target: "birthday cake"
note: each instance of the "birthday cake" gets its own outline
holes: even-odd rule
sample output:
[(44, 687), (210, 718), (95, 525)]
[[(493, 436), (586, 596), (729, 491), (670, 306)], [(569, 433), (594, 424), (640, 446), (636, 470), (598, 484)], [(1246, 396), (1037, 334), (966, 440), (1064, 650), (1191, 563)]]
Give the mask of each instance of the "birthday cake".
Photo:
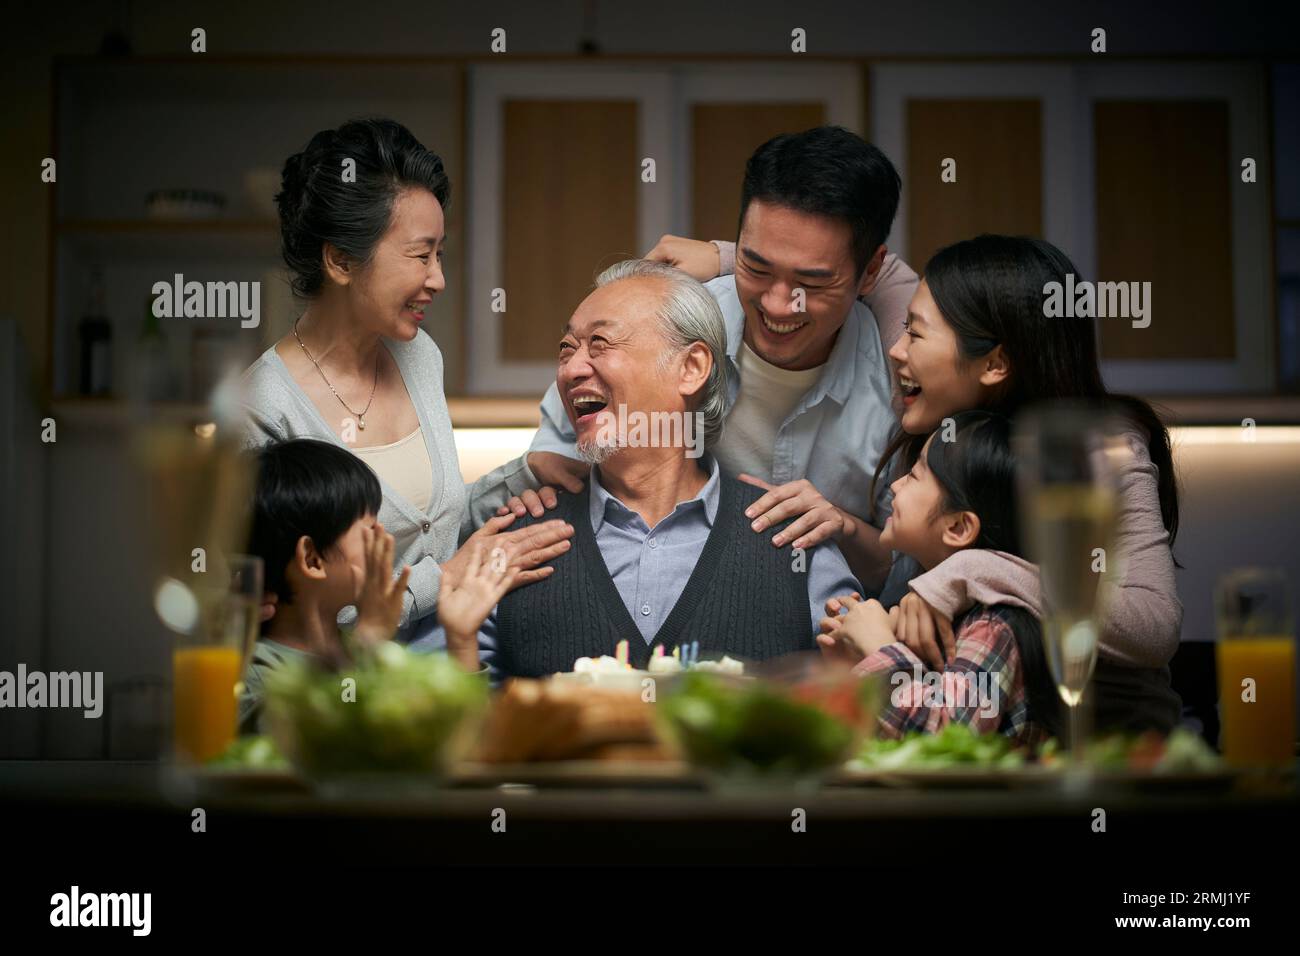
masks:
[(614, 656), (582, 657), (575, 661), (572, 671), (555, 673), (555, 680), (619, 689), (640, 690), (647, 686), (642, 682), (647, 678), (665, 677), (689, 671), (711, 672), (737, 676), (744, 674), (744, 663), (725, 655), (719, 660), (699, 660), (698, 642), (674, 648), (670, 655), (662, 645), (657, 646), (646, 669), (635, 668), (629, 663), (628, 644), (626, 640), (619, 642)]

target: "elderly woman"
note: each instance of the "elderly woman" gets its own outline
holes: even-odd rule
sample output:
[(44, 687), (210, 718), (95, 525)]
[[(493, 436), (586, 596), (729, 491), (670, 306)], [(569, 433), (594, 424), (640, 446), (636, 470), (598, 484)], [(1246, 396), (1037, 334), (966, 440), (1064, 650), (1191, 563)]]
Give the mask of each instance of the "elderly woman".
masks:
[[(441, 267), (445, 236), (444, 213), (451, 189), (441, 161), (396, 121), (371, 119), (316, 133), (303, 151), (285, 161), (278, 197), (283, 253), (295, 291), (308, 305), (290, 332), (253, 362), (243, 375), (250, 445), (305, 436), (335, 442), (365, 461), (378, 474), (384, 494), (378, 520), (395, 538), (398, 564), (411, 566), (401, 623), (409, 636), (412, 623), (435, 612), (444, 574), (458, 572), (470, 549), (456, 550), (469, 535), (503, 548), (523, 584), (552, 572), (536, 566), (568, 549), (571, 530), (561, 520), (505, 532), (514, 516), (485, 520), (507, 498), (548, 482), (580, 487), (563, 469), (557, 455), (533, 454), (508, 463), (468, 487), (462, 482), (443, 385), (443, 358), (435, 342), (419, 329), (429, 302), (446, 287)], [(347, 624), (356, 614), (347, 607), (339, 619)]]

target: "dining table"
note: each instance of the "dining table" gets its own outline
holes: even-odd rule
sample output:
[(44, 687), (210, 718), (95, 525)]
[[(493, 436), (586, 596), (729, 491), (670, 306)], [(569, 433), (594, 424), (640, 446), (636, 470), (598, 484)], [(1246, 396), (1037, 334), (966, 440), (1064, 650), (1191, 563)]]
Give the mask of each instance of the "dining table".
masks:
[[(832, 779), (816, 786), (728, 785), (685, 774), (539, 773), (473, 772), (414, 787), (400, 778), (340, 792), (313, 786), (289, 773), (191, 774), (162, 761), (0, 761), (0, 817), (23, 825), (10, 828), (5, 843), (49, 848), (62, 844), (111, 856), (127, 847), (146, 848), (166, 858), (237, 854), (240, 848), (274, 843), (307, 861), (347, 845), (350, 862), (369, 865), (399, 864), (414, 859), (445, 864), (562, 861), (568, 863), (872, 864), (923, 856), (944, 847), (996, 853), (1004, 836), (1027, 845), (1048, 845), (1078, 861), (1147, 860), (1159, 865), (1215, 859), (1246, 847), (1268, 846), (1294, 836), (1300, 802), (1292, 778), (1251, 786), (1247, 780), (1211, 786), (1057, 782), (1024, 787), (993, 785), (872, 786)], [(190, 833), (195, 809), (203, 809), (205, 830)]]

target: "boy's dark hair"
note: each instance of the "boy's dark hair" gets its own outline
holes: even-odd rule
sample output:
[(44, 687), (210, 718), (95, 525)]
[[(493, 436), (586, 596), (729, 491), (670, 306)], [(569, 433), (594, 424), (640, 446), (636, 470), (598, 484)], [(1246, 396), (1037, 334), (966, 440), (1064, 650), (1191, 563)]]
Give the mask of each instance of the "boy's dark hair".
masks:
[[(1016, 464), (1011, 439), (1012, 423), (1004, 414), (985, 410), (970, 410), (953, 416), (953, 441), (941, 441), (942, 425), (930, 441), (925, 463), (942, 490), (941, 514), (968, 510), (979, 516), (980, 534), (970, 547), (1004, 552), (1023, 557), (1016, 482)], [(997, 610), (1014, 633), (1019, 652), (1030, 717), (1056, 735), (1062, 731), (1061, 703), (1047, 663), (1039, 619), (1026, 610), (1003, 604)]]
[(887, 238), (897, 209), (902, 180), (891, 162), (880, 149), (840, 126), (820, 126), (800, 133), (780, 134), (761, 145), (747, 161), (742, 188), (739, 225), (743, 223), (749, 204), (755, 199), (848, 223), (852, 233), (852, 254), (858, 277), (862, 274), (875, 251)]
[[(335, 129), (316, 132), (302, 152), (290, 156), (283, 166), (281, 191), (275, 197), (280, 215), (282, 255), (292, 275), (292, 290), (302, 298), (317, 295), (324, 283), (323, 248), (327, 241), (357, 262), (367, 263), (389, 224), (394, 201), (400, 189), (419, 186), (430, 191), (446, 211), (450, 198), (450, 184), (441, 159), (422, 145), (408, 129), (391, 119), (352, 120)], [(343, 181), (345, 160), (355, 162), (355, 181)]]
[(375, 473), (356, 456), (332, 443), (311, 439), (296, 439), (269, 444), (256, 453), (256, 471), (251, 528), (250, 552), (264, 561), (265, 590), (275, 593), (283, 604), (294, 600), (285, 573), (302, 535), (310, 538), (318, 552), (324, 553), (333, 547), (358, 518), (379, 512), (383, 493)]

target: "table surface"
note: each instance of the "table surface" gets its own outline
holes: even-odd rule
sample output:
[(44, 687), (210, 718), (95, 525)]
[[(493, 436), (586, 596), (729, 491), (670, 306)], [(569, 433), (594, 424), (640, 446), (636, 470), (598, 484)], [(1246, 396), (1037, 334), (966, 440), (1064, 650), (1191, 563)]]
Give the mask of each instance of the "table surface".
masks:
[[(25, 821), (13, 838), (45, 847), (62, 839), (116, 853), (128, 846), (146, 854), (213, 853), (220, 857), (252, 846), (275, 845), (309, 859), (346, 845), (355, 862), (379, 865), (415, 861), (617, 863), (638, 862), (843, 863), (947, 833), (966, 841), (1050, 841), (1084, 855), (1112, 851), (1193, 859), (1250, 845), (1265, 846), (1293, 839), (1300, 802), (1293, 786), (1257, 792), (1180, 790), (1168, 792), (1104, 786), (1070, 794), (1057, 786), (1028, 789), (910, 789), (828, 786), (811, 792), (788, 789), (721, 791), (701, 787), (559, 786), (518, 787), (474, 786), (332, 795), (274, 784), (263, 789), (201, 782), (157, 763), (0, 761), (0, 818)], [(207, 833), (222, 837), (199, 844), (189, 838), (196, 809), (203, 809)], [(1106, 831), (1095, 829), (1098, 810), (1105, 812)]]

